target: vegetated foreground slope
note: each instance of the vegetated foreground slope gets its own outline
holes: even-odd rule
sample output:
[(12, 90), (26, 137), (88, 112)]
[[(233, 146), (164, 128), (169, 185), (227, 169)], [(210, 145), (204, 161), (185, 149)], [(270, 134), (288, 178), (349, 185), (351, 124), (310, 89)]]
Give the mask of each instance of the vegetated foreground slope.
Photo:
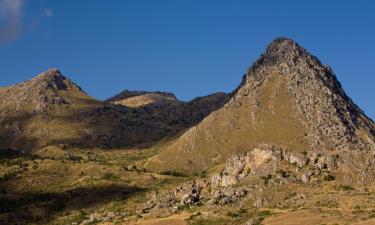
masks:
[(319, 60), (293, 41), (285, 38), (278, 38), (271, 43), (264, 54), (257, 60), (244, 77), (241, 85), (237, 88), (229, 102), (222, 108), (211, 114), (196, 126), (191, 128), (164, 151), (149, 161), (147, 167), (157, 170), (171, 170), (194, 171), (205, 170), (216, 164), (224, 162), (230, 155), (241, 152), (247, 152), (260, 145), (267, 145), (280, 147), (297, 152), (306, 152), (313, 151), (318, 153), (348, 152), (352, 151), (361, 152), (375, 151), (375, 123), (361, 111), (344, 92), (332, 71), (329, 67), (321, 64)]
[(169, 98), (164, 99), (165, 94), (158, 92), (153, 93), (147, 92), (135, 92), (131, 95), (121, 98), (117, 96), (113, 100), (101, 101), (94, 99), (86, 94), (80, 87), (64, 76), (58, 70), (52, 69), (39, 75), (28, 81), (10, 87), (0, 88), (0, 148), (8, 149), (31, 150), (50, 145), (62, 144), (84, 148), (96, 147), (109, 148), (143, 145), (178, 135), (185, 129), (197, 123), (210, 113), (223, 105), (228, 100), (228, 94), (220, 93), (195, 99), (189, 102), (178, 101), (173, 95), (169, 94)]

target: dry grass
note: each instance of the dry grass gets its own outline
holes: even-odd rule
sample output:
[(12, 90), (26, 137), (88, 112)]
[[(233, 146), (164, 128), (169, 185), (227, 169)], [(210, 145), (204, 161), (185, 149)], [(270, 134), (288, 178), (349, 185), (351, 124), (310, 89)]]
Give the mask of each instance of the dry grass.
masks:
[(164, 170), (169, 169), (187, 171), (193, 171), (206, 170), (215, 165), (223, 162), (231, 155), (235, 153), (248, 151), (260, 144), (266, 144), (280, 146), (302, 152), (310, 149), (305, 139), (305, 128), (299, 121), (295, 113), (295, 108), (293, 99), (285, 85), (285, 78), (277, 74), (270, 73), (262, 86), (256, 91), (257, 95), (252, 97), (242, 98), (239, 102), (233, 101), (229, 102), (226, 106), (211, 114), (199, 124), (188, 131), (177, 140), (164, 151), (150, 161), (149, 168), (156, 170)]

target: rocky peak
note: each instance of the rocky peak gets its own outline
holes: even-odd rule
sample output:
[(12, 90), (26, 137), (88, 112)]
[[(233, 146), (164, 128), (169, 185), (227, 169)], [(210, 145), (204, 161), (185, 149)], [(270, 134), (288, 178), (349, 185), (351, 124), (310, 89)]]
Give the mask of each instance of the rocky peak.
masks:
[(84, 91), (77, 85), (69, 79), (62, 75), (60, 71), (56, 69), (51, 69), (41, 73), (28, 81), (8, 87), (0, 100), (6, 105), (16, 105), (16, 111), (19, 111), (26, 107), (32, 107), (34, 112), (46, 111), (46, 110), (51, 108), (55, 105), (65, 105), (75, 101), (80, 98), (84, 98), (88, 97)]
[[(330, 68), (321, 64), (319, 60), (295, 42), (286, 38), (276, 38), (266, 49), (265, 53), (252, 65), (239, 86), (230, 96), (230, 100), (221, 108), (208, 116), (200, 123), (186, 132), (166, 150), (158, 155), (151, 165), (157, 167), (164, 167), (163, 163), (156, 162), (175, 155), (182, 159), (174, 165), (176, 169), (189, 170), (195, 166), (200, 169), (206, 169), (234, 153), (242, 151), (260, 144), (268, 144), (290, 149), (297, 152), (309, 151), (320, 152), (328, 152), (375, 151), (375, 123), (361, 111), (345, 93), (336, 77)], [(175, 157), (172, 161), (177, 161)], [(172, 166), (168, 165), (168, 170)]]
[(305, 52), (305, 50), (294, 41), (292, 39), (281, 37), (274, 39), (268, 46), (266, 50), (266, 55), (271, 56), (281, 56), (289, 54), (297, 54), (303, 52)]
[(265, 52), (261, 56), (253, 65), (249, 70), (249, 72), (253, 72), (260, 69), (262, 70), (265, 66), (270, 66), (280, 64), (286, 67), (294, 68), (300, 64), (305, 63), (313, 67), (316, 65), (320, 65), (322, 67), (326, 70), (331, 72), (329, 67), (323, 66), (317, 58), (309, 53), (306, 49), (299, 45), (298, 43), (291, 39), (283, 37), (280, 37), (273, 40), (268, 46)]
[(64, 76), (62, 74), (58, 69), (48, 69), (50, 70), (41, 73), (31, 80), (30, 81), (30, 85), (35, 87), (39, 89), (39, 91), (44, 92), (48, 90), (52, 90), (56, 91), (61, 90), (66, 90), (70, 87), (72, 87), (82, 91), (82, 89), (77, 85)]
[[(314, 56), (294, 41), (288, 38), (275, 38), (268, 46), (265, 52), (250, 68), (248, 72), (244, 77), (242, 83), (236, 90), (236, 100), (245, 99), (249, 95), (257, 95), (254, 90), (259, 90), (266, 85), (274, 85), (283, 83), (284, 87), (293, 97), (299, 119), (306, 127), (309, 131), (306, 139), (313, 140), (311, 144), (314, 149), (320, 149), (324, 148), (335, 149), (375, 149), (374, 144), (374, 125), (373, 121), (364, 115), (363, 111), (357, 106), (353, 102), (345, 93), (341, 85), (330, 67), (324, 65)], [(328, 145), (322, 144), (329, 139), (331, 143)], [(279, 81), (274, 84), (269, 84), (275, 79)], [(358, 138), (362, 135), (366, 138)]]

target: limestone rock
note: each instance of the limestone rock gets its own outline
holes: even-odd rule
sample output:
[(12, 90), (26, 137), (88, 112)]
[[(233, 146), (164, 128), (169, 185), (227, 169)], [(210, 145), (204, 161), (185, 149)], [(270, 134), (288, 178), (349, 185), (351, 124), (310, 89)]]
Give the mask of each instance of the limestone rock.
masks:
[(247, 177), (250, 173), (259, 175), (268, 174), (269, 172), (274, 170), (279, 160), (278, 151), (272, 150), (271, 146), (261, 146), (250, 151), (245, 154), (236, 154), (230, 157), (227, 161), (225, 169), (221, 173), (212, 175), (211, 182), (212, 187), (223, 186), (223, 187), (233, 185), (237, 183)]

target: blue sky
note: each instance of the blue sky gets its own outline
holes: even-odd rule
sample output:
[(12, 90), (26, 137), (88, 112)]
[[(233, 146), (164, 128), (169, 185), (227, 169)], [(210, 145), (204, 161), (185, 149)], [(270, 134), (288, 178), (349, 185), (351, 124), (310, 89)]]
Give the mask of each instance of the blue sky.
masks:
[(370, 117), (375, 118), (375, 76), (374, 72), (375, 60), (375, 1), (369, 0), (304, 1), (292, 0), (281, 1), (261, 0), (248, 1), (242, 0), (112, 0), (65, 0), (61, 1), (41, 0), (0, 0), (0, 86), (6, 86), (26, 80), (51, 67), (56, 67), (78, 84), (91, 95), (100, 99), (105, 99), (125, 89), (136, 90), (158, 90), (172, 92), (180, 99), (185, 100), (219, 91), (229, 92), (239, 84), (241, 77), (249, 66), (257, 59), (271, 40), (279, 36), (286, 36), (294, 39), (327, 64), (332, 67), (347, 93)]

